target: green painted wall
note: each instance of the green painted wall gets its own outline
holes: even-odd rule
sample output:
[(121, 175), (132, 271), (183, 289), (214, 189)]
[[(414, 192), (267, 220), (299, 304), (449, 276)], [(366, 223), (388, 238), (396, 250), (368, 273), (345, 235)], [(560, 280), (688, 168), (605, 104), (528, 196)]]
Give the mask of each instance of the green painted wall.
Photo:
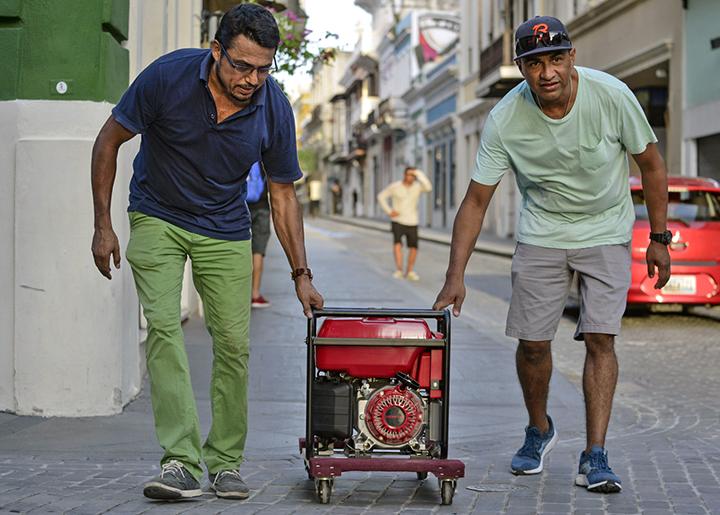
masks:
[(720, 49), (711, 50), (710, 40), (720, 36), (720, 0), (688, 0), (688, 8), (685, 12), (686, 16), (686, 45), (685, 49), (686, 71), (686, 107), (692, 107), (715, 101), (720, 101)]
[(129, 0), (0, 0), (0, 100), (26, 99), (88, 100), (116, 102), (128, 85), (129, 70), (128, 51), (121, 46), (121, 42), (127, 39), (128, 27)]

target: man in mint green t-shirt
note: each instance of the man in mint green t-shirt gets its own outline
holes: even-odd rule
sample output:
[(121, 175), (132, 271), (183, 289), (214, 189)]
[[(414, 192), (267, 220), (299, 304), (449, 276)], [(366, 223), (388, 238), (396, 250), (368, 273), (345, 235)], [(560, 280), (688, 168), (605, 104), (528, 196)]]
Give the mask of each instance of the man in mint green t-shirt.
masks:
[(657, 276), (656, 288), (662, 288), (670, 277), (669, 238), (666, 228), (667, 172), (657, 148), (656, 139), (637, 100), (625, 84), (608, 74), (574, 65), (576, 53), (564, 24), (553, 17), (536, 17), (521, 24), (515, 33), (516, 62), (525, 80), (514, 88), (492, 109), (485, 122), (472, 181), (455, 219), (447, 278), (433, 309), (454, 305), (453, 312), (458, 317), (465, 296), (464, 273), (490, 201), (499, 181), (509, 168), (513, 170), (523, 199), (512, 266), (512, 295), (505, 334), (519, 340), (515, 361), (529, 417), (524, 444), (510, 462), (513, 474), (537, 474), (543, 470), (545, 456), (554, 446), (558, 434), (546, 409), (552, 365), (551, 346), (566, 300), (574, 272), (580, 279), (581, 307), (575, 338), (586, 343), (586, 357), (583, 385), (586, 409), (587, 443), (580, 455), (576, 484), (596, 492), (610, 493), (622, 490), (621, 480), (610, 468), (605, 443), (618, 371), (613, 339), (619, 332), (630, 281), (630, 249), (634, 212), (629, 190), (628, 151), (640, 167), (651, 226), (650, 241), (646, 256), (649, 277)]

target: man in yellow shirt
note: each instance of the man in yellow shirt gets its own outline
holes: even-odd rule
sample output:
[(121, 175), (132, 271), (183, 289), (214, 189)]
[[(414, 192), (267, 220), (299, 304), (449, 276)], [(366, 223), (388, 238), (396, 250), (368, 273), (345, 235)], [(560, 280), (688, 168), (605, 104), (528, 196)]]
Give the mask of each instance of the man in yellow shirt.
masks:
[[(406, 167), (403, 180), (394, 182), (381, 191), (377, 197), (379, 204), (392, 220), (391, 227), (393, 235), (394, 244), (393, 248), (396, 267), (393, 277), (400, 279), (406, 276), (408, 280), (419, 281), (419, 276), (413, 269), (417, 257), (418, 247), (418, 203), (422, 193), (432, 191), (432, 185), (423, 172), (413, 167)], [(403, 263), (402, 240), (403, 235), (409, 248), (406, 272), (403, 274)]]

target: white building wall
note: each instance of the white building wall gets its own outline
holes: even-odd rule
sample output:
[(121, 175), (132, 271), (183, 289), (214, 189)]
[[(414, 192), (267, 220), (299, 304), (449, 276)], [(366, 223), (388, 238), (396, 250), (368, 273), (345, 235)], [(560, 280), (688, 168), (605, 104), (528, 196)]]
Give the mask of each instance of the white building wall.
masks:
[[(98, 131), (111, 112), (112, 105), (105, 102), (16, 100), (0, 102), (0, 168), (6, 172), (0, 175), (0, 287), (5, 293), (0, 299), (0, 410), (26, 415), (57, 416), (90, 416), (116, 413), (139, 392), (142, 376), (138, 303), (130, 270), (123, 256), (129, 232), (126, 210), (132, 160), (138, 148), (139, 137), (121, 147), (112, 204), (112, 220), (121, 243), (122, 269), (113, 271), (113, 281), (108, 281), (97, 272), (90, 250), (93, 227), (93, 212), (89, 170), (92, 146)], [(130, 0), (130, 80), (151, 61), (173, 48), (199, 46), (199, 18), (202, 0), (168, 0), (160, 3)]]
[[(105, 120), (111, 107), (108, 103), (85, 102), (18, 101), (17, 141), (15, 147), (15, 284), (14, 361), (15, 411), (20, 414), (50, 416), (84, 416), (116, 413), (139, 392), (141, 382), (139, 360), (137, 301), (129, 268), (125, 262), (109, 282), (97, 272), (89, 250), (93, 219), (89, 173), (89, 161), (96, 130)], [(112, 218), (120, 241), (127, 241), (128, 223), (124, 209), (126, 198), (122, 188), (115, 188), (113, 196)], [(128, 158), (130, 149), (124, 149), (117, 179), (129, 180)]]
[(3, 293), (0, 298), (0, 410), (15, 410), (15, 386), (14, 388), (15, 352), (14, 337), (15, 325), (15, 280), (14, 276), (15, 260), (14, 244), (15, 238), (15, 213), (14, 202), (15, 180), (15, 148), (18, 107), (17, 102), (0, 102), (0, 170), (4, 170), (0, 175), (0, 289)]

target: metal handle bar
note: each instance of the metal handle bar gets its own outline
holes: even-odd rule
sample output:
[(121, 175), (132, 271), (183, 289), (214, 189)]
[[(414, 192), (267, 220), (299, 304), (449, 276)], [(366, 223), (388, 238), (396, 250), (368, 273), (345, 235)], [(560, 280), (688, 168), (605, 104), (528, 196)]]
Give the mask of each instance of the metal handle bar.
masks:
[(398, 318), (432, 318), (441, 319), (447, 316), (449, 310), (415, 309), (381, 308), (348, 308), (338, 307), (336, 308), (313, 309), (313, 315), (315, 318), (326, 317), (353, 317), (362, 316), (366, 317), (379, 316)]

